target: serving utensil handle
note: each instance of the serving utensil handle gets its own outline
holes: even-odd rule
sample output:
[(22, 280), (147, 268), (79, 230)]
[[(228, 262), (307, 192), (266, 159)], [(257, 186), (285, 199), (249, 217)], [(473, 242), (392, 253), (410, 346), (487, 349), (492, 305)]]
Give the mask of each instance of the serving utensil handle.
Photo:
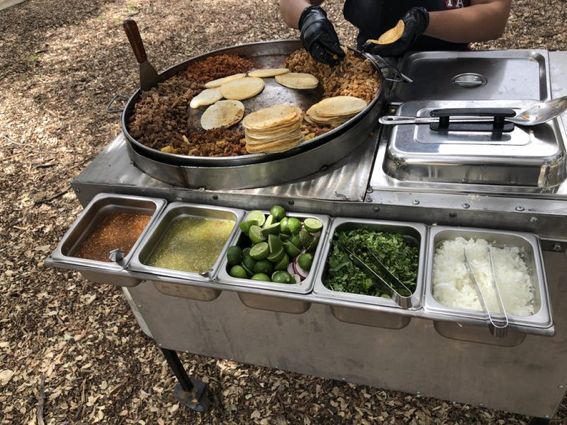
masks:
[(140, 34), (136, 21), (132, 19), (126, 19), (123, 23), (123, 27), (127, 36), (133, 51), (139, 64), (141, 64), (147, 61), (147, 57), (145, 49)]

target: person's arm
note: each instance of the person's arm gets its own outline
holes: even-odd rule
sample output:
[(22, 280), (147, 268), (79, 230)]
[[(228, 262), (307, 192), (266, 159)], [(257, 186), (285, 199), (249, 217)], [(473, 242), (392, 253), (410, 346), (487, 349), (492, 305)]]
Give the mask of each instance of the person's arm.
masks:
[(289, 27), (297, 29), (299, 20), (302, 13), (304, 9), (308, 7), (313, 5), (317, 6), (324, 2), (321, 0), (279, 0), (279, 6), (280, 12), (284, 21)]
[(428, 36), (454, 43), (466, 43), (492, 40), (501, 37), (504, 31), (509, 16), (512, 0), (472, 0), (471, 6), (463, 8), (441, 11), (429, 12), (429, 24), (424, 34)]
[(400, 56), (411, 49), (419, 37), (423, 34), (438, 39), (455, 43), (466, 43), (491, 40), (500, 37), (504, 31), (510, 11), (511, 0), (471, 0), (471, 6), (463, 8), (428, 12), (424, 7), (413, 7), (402, 18), (405, 25), (403, 34), (396, 42), (389, 44), (379, 44), (369, 39), (362, 48), (369, 53), (385, 56)]

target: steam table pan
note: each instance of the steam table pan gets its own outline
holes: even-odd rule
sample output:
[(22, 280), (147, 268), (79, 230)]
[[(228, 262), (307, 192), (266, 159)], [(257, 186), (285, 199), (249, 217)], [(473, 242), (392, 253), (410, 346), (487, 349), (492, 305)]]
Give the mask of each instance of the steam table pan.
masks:
[[(65, 234), (52, 255), (46, 260), (46, 264), (56, 267), (77, 270), (88, 280), (99, 283), (109, 283), (119, 286), (135, 286), (141, 282), (139, 278), (129, 275), (127, 268), (141, 240), (159, 216), (166, 204), (166, 200), (137, 196), (101, 193), (93, 198)], [(150, 216), (149, 222), (128, 253), (124, 253), (124, 257), (117, 262), (92, 260), (75, 256), (79, 246), (102, 222), (107, 215), (115, 212), (131, 212), (140, 213)], [(125, 233), (130, 229), (124, 229)]]

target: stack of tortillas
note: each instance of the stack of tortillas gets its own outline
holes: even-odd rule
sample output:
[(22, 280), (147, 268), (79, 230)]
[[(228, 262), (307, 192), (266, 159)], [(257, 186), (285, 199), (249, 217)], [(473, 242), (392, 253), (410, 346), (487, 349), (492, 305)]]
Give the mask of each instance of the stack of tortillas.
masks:
[(319, 125), (338, 126), (360, 112), (366, 107), (367, 103), (364, 99), (351, 96), (337, 96), (335, 97), (327, 98), (315, 104), (308, 109), (306, 113), (306, 121)]
[(291, 149), (303, 140), (303, 136), (301, 129), (303, 118), (302, 110), (298, 106), (287, 104), (281, 104), (262, 109), (247, 115), (242, 122), (245, 132), (246, 150), (250, 153), (281, 152)]

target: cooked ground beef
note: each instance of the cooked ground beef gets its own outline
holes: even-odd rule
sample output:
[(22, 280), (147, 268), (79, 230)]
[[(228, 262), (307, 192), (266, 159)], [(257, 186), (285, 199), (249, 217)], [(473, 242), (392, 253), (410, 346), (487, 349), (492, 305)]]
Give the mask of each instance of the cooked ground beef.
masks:
[(193, 64), (181, 73), (182, 77), (194, 83), (192, 88), (197, 89), (202, 89), (204, 84), (209, 81), (235, 74), (244, 73), (254, 68), (254, 64), (251, 60), (235, 55), (222, 54), (209, 57)]
[(134, 107), (134, 111), (130, 119), (128, 129), (132, 137), (148, 147), (170, 153), (175, 153), (193, 156), (233, 156), (247, 153), (240, 141), (244, 136), (243, 130), (239, 128), (233, 129), (218, 129), (206, 131), (191, 124), (190, 119), (191, 113), (190, 102), (193, 97), (202, 90), (204, 83), (215, 79), (242, 72), (246, 72), (254, 67), (252, 61), (235, 55), (229, 55), (224, 54), (210, 57), (194, 63), (184, 71), (161, 83), (156, 87), (144, 93)]

